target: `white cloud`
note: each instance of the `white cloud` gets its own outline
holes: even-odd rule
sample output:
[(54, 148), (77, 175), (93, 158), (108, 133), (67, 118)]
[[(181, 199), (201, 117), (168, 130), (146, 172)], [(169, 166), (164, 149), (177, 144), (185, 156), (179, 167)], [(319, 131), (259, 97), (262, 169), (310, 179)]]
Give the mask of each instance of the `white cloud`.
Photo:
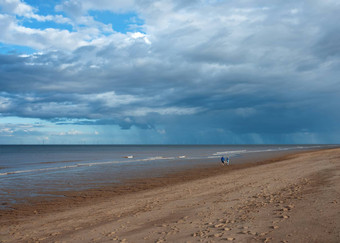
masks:
[(85, 39), (86, 39), (87, 35), (83, 35), (80, 33), (72, 33), (67, 30), (62, 30), (49, 28), (44, 30), (28, 28), (18, 24), (18, 21), (14, 18), (12, 16), (0, 14), (0, 27), (2, 30), (2, 34), (0, 37), (0, 41), (5, 43), (24, 46), (28, 46), (37, 49), (55, 49), (72, 50), (84, 45), (88, 44)]
[(13, 136), (14, 130), (10, 129), (12, 128), (8, 128), (4, 127), (6, 128), (0, 128), (0, 135), (3, 136)]
[(142, 39), (144, 40), (146, 44), (151, 45), (151, 42), (147, 36), (147, 35), (140, 32), (136, 32), (132, 33), (128, 33), (131, 37), (133, 39)]
[(111, 92), (99, 93), (98, 94), (80, 95), (78, 96), (81, 100), (89, 102), (100, 102), (106, 107), (118, 107), (123, 105), (127, 105), (133, 103), (135, 103), (142, 100), (139, 100), (141, 99), (131, 95), (118, 95), (113, 91), (109, 91)]
[(24, 2), (20, 0), (0, 0), (0, 6), (2, 10), (2, 12), (4, 12), (10, 15), (14, 15), (18, 16), (23, 17), (34, 19), (38, 21), (54, 21), (58, 23), (68, 23), (71, 21), (61, 15), (57, 15), (53, 16), (54, 15), (48, 15), (44, 16), (36, 14), (37, 10), (31, 6)]
[(295, 14), (299, 13), (299, 9), (293, 8), (295, 9), (292, 9), (291, 8), (290, 13), (294, 15)]
[(1, 97), (0, 95), (0, 112), (5, 112), (9, 109), (11, 105), (11, 101), (10, 99), (6, 97)]
[(31, 6), (20, 0), (0, 0), (0, 6), (2, 10), (3, 11), (14, 14), (20, 16), (29, 16), (34, 15), (33, 10), (34, 10)]
[(166, 134), (166, 130), (164, 129), (157, 129), (157, 133), (164, 135)]
[[(87, 15), (83, 12), (85, 15), (81, 14), (72, 19), (66, 18), (61, 15), (46, 15), (46, 16), (35, 14), (36, 10), (34, 8), (27, 4), (18, 0), (5, 1), (1, 0), (0, 5), (2, 8), (2, 14), (0, 11), (0, 28), (2, 31), (0, 38), (0, 42), (15, 45), (27, 46), (37, 50), (60, 50), (71, 51), (83, 46), (90, 45), (98, 46), (104, 43), (107, 44), (120, 37), (120, 42), (124, 43), (127, 38), (130, 39), (142, 38), (146, 43), (150, 43), (146, 35), (137, 37), (133, 37), (125, 35), (121, 35), (114, 32), (111, 24), (104, 24), (94, 20), (92, 16)], [(23, 25), (23, 20), (17, 20), (17, 16), (23, 17), (27, 19), (34, 19), (38, 21), (52, 21), (60, 24), (68, 24), (73, 26), (73, 32), (65, 29), (47, 28), (43, 29), (39, 28), (30, 28)], [(65, 4), (75, 4), (76, 1), (66, 1)]]
[(81, 131), (72, 129), (72, 130), (65, 132), (61, 132), (57, 135), (62, 136), (70, 135), (74, 136), (78, 135), (82, 135), (85, 134)]
[(142, 116), (146, 116), (153, 113), (161, 115), (192, 115), (201, 111), (201, 109), (199, 108), (195, 108), (175, 107), (157, 108), (145, 107), (138, 107), (138, 108), (134, 110), (130, 110), (123, 112), (123, 115), (129, 116), (135, 116), (137, 117)]

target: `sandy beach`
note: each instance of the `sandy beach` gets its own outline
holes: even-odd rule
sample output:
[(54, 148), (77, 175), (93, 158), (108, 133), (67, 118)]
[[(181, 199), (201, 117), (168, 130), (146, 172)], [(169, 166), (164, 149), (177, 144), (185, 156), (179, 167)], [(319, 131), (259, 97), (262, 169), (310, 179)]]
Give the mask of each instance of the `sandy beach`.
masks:
[(238, 242), (340, 242), (340, 148), (310, 152), (305, 152), (270, 161), (251, 165), (227, 166), (218, 166), (211, 168), (200, 168), (164, 177), (146, 180), (134, 181), (118, 188), (106, 188), (69, 195), (64, 199), (18, 206), (14, 211), (0, 211), (0, 242), (217, 242), (221, 241)]

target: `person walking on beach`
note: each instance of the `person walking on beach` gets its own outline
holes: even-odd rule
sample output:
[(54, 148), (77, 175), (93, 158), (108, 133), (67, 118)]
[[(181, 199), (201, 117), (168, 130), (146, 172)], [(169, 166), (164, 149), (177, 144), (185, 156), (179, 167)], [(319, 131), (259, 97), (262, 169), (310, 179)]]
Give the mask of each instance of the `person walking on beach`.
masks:
[(221, 161), (224, 166), (225, 160), (225, 159), (222, 155), (221, 160)]
[(226, 163), (227, 161), (227, 165), (229, 165), (229, 156), (227, 156)]

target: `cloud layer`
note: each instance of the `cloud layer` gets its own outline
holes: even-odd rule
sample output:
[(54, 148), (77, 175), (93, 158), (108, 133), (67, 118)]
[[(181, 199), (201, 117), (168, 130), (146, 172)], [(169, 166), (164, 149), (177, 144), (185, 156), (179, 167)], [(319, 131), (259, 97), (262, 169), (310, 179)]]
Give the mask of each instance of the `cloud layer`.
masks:
[[(57, 124), (63, 123), (86, 126), (119, 126), (122, 131), (128, 129), (135, 132), (154, 134), (155, 138), (145, 142), (174, 143), (338, 143), (340, 115), (337, 108), (340, 101), (340, 26), (340, 4), (336, 1), (310, 1), (306, 4), (294, 1), (216, 1), (207, 0), (195, 1), (115, 1), (97, 0), (95, 5), (92, 1), (61, 1), (50, 13), (41, 13), (39, 9), (19, 0), (0, 1), (0, 27), (2, 31), (0, 42), (9, 45), (25, 46), (37, 50), (32, 53), (4, 53), (0, 55), (0, 114), (5, 117), (39, 118)], [(144, 22), (137, 31), (133, 31), (134, 19), (127, 20), (131, 26), (131, 31), (117, 32), (113, 24), (100, 23), (91, 15), (92, 11), (108, 11), (116, 15), (132, 12)], [(72, 28), (32, 28), (25, 25), (28, 21), (49, 22), (67, 25)], [(2, 132), (9, 134), (9, 128), (4, 125)], [(144, 141), (132, 139), (131, 143)]]

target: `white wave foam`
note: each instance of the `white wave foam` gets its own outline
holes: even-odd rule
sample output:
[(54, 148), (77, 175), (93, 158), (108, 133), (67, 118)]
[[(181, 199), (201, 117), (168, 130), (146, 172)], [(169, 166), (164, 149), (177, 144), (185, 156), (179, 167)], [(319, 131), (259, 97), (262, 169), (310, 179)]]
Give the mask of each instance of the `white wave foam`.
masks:
[(34, 172), (48, 171), (53, 170), (64, 169), (78, 167), (77, 165), (70, 165), (68, 166), (55, 167), (43, 168), (37, 169), (23, 170), (13, 171), (2, 173), (0, 173), (0, 175), (5, 175), (18, 174)]
[(305, 149), (321, 147), (322, 146), (299, 146), (295, 147), (279, 148), (273, 148), (258, 150), (239, 150), (223, 151), (212, 154), (213, 158), (224, 155), (237, 155), (247, 153), (253, 153), (268, 152), (283, 151), (301, 149)]
[(142, 161), (147, 161), (162, 160), (172, 160), (176, 158), (174, 157), (170, 157), (158, 156), (154, 156), (156, 157), (151, 157), (144, 159), (139, 160)]
[(227, 151), (217, 152), (212, 155), (214, 156), (219, 156), (227, 154), (238, 154), (247, 153), (247, 150), (230, 150), (232, 151)]

